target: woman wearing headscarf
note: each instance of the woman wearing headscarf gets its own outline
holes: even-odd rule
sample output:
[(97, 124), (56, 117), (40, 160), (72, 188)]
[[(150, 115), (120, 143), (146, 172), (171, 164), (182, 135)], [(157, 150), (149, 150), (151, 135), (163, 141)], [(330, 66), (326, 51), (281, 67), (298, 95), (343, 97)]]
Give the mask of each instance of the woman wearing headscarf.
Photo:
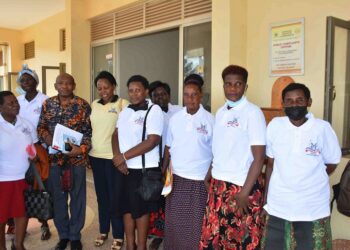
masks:
[(117, 85), (116, 81), (113, 75), (106, 71), (101, 71), (95, 78), (94, 83), (100, 97), (101, 98), (94, 101), (91, 106), (92, 110), (90, 118), (92, 127), (92, 148), (89, 153), (89, 156), (93, 174), (98, 206), (99, 224), (100, 235), (97, 238), (94, 243), (96, 247), (102, 246), (107, 239), (110, 228), (112, 229), (113, 242), (111, 248), (117, 250), (121, 249), (124, 241), (124, 234), (123, 221), (121, 216), (116, 216), (111, 209), (114, 192), (113, 181), (119, 182), (121, 173), (114, 168), (112, 160), (113, 156), (111, 140), (114, 129), (120, 113), (124, 107), (128, 105), (128, 101), (119, 97), (115, 92)]
[[(157, 202), (143, 200), (136, 192), (142, 177), (142, 155), (144, 155), (144, 164), (146, 171), (152, 170), (161, 171), (159, 168), (159, 145), (163, 129), (163, 114), (161, 108), (157, 105), (153, 105), (151, 101), (147, 99), (149, 83), (145, 77), (138, 75), (134, 75), (127, 81), (129, 100), (131, 104), (124, 109), (120, 114), (112, 139), (113, 159), (114, 164), (123, 175), (123, 183), (120, 184), (119, 193), (116, 193), (118, 213), (123, 214), (124, 225), (127, 243), (126, 248), (130, 250), (136, 249), (141, 250), (146, 249), (148, 222), (149, 224), (149, 213), (158, 210)], [(143, 126), (146, 119), (145, 128), (145, 140), (142, 140)], [(135, 243), (135, 228), (137, 231), (137, 239)], [(147, 119), (145, 118), (147, 111), (148, 113)]]
[[(25, 63), (18, 75), (17, 81), (20, 85), (21, 88), (25, 93), (17, 97), (20, 107), (20, 111), (18, 115), (26, 119), (36, 128), (38, 124), (43, 102), (49, 97), (44, 94), (37, 89), (39, 82), (38, 76), (35, 71), (30, 69)], [(47, 181), (49, 169), (48, 162), (48, 156), (46, 152), (45, 148), (43, 148), (39, 142), (35, 146), (39, 157), (36, 163), (36, 167), (46, 187)], [(42, 224), (41, 229), (42, 234), (41, 236), (41, 240), (47, 240), (51, 238), (51, 233), (49, 227), (48, 222), (44, 220), (39, 220)]]
[(0, 94), (0, 178), (0, 195), (1, 199), (0, 206), (0, 249), (6, 249), (5, 240), (5, 229), (6, 221), (10, 218), (14, 218), (16, 228), (15, 233), (15, 239), (12, 243), (11, 249), (21, 250), (25, 249), (23, 244), (28, 220), (26, 216), (23, 191), (28, 187), (25, 181), (25, 174), (29, 166), (28, 155), (26, 149), (29, 146), (38, 141), (35, 129), (30, 122), (18, 115), (20, 107), (16, 98), (11, 91), (1, 91)]
[(198, 249), (201, 233), (201, 225), (204, 214), (207, 195), (204, 179), (212, 160), (211, 147), (214, 121), (214, 117), (201, 106), (203, 79), (198, 75), (190, 75), (185, 79), (183, 93), (184, 108), (173, 115), (170, 120), (167, 135), (163, 167), (168, 169), (170, 156), (171, 156), (173, 179), (173, 185), (171, 193), (166, 197), (165, 218), (165, 237), (164, 248), (168, 250), (189, 250)]

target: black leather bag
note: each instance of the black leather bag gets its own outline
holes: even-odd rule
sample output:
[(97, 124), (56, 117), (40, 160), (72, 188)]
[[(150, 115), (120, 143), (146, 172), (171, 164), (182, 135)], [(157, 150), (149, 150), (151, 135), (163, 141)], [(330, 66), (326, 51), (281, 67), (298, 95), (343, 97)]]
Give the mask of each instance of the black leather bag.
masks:
[[(139, 196), (145, 201), (155, 201), (159, 200), (163, 188), (162, 175), (160, 168), (146, 170), (145, 167), (145, 156), (143, 153), (142, 158), (142, 178), (138, 187), (136, 191)], [(145, 139), (146, 129), (146, 120), (149, 112), (153, 106), (153, 104), (147, 111), (144, 121), (143, 126), (142, 141), (146, 140)], [(160, 145), (160, 160), (161, 158), (161, 143)]]
[(47, 220), (53, 218), (53, 201), (50, 193), (46, 191), (40, 176), (36, 169), (35, 165), (31, 163), (30, 166), (31, 170), (34, 174), (34, 175), (37, 180), (39, 186), (39, 190), (36, 190), (31, 187), (24, 191), (25, 204), (27, 217), (30, 218), (36, 218), (40, 220)]
[(140, 184), (137, 189), (137, 192), (141, 197), (144, 201), (155, 201), (159, 200), (163, 186), (162, 179), (162, 175), (161, 171), (153, 170), (149, 170), (145, 172), (144, 171)]

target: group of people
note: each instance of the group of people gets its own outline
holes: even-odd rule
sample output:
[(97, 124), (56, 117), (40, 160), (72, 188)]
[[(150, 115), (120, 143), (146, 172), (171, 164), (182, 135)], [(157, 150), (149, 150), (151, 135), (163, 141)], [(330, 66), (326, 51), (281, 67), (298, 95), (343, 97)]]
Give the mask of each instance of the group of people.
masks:
[[(117, 82), (110, 72), (103, 71), (98, 74), (94, 82), (100, 98), (91, 104), (73, 94), (75, 83), (73, 76), (65, 73), (58, 76), (54, 85), (59, 95), (49, 98), (36, 91), (34, 95), (16, 97), (9, 91), (0, 91), (0, 196), (4, 200), (0, 205), (0, 250), (5, 249), (5, 226), (8, 219), (14, 218), (16, 230), (13, 249), (22, 250), (27, 222), (22, 191), (28, 187), (23, 178), (29, 164), (25, 149), (28, 144), (38, 143), (47, 149), (50, 167), (47, 185), (54, 202), (54, 221), (59, 237), (55, 250), (65, 249), (70, 241), (71, 249), (82, 249), (80, 230), (84, 227), (86, 200), (86, 167), (91, 166), (93, 174), (98, 206), (99, 233), (94, 243), (95, 248), (105, 244), (111, 228), (113, 238), (111, 249), (121, 249), (124, 244), (128, 250), (147, 249), (147, 237), (154, 237), (149, 249), (157, 249), (162, 241), (166, 250), (221, 249), (331, 249), (329, 174), (333, 172), (341, 157), (341, 153), (337, 138), (329, 123), (316, 118), (307, 110), (312, 101), (309, 89), (304, 84), (292, 83), (282, 91), (283, 106), (286, 116), (274, 118), (267, 126), (261, 109), (249, 101), (245, 95), (247, 89), (248, 73), (245, 68), (231, 64), (222, 71), (223, 89), (226, 100), (224, 105), (217, 111), (215, 117), (201, 105), (204, 81), (200, 75), (192, 74), (185, 78), (183, 86), (183, 107), (170, 104), (171, 91), (168, 84), (158, 81), (151, 83), (142, 75), (134, 75), (127, 80), (128, 100), (119, 97), (116, 93)], [(172, 172), (172, 193), (156, 201), (144, 201), (137, 192), (143, 173), (143, 167), (146, 171)], [(71, 151), (63, 153), (52, 148), (52, 139), (57, 123), (84, 134), (80, 146), (69, 142)], [(18, 79), (24, 90), (28, 91), (23, 84), (32, 81), (35, 88), (38, 83), (37, 77), (29, 68), (24, 68)], [(61, 180), (67, 171), (71, 186), (63, 191)], [(26, 109), (28, 119), (22, 113), (22, 103), (31, 103), (31, 109)], [(263, 175), (263, 166), (266, 161), (266, 168)], [(42, 222), (45, 230), (48, 222)]]

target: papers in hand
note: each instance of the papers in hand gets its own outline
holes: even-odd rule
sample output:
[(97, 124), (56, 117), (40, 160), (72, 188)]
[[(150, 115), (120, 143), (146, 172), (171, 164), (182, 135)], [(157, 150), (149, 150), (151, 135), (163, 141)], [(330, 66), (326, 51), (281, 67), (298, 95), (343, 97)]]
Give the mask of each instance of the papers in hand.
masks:
[(80, 145), (83, 135), (82, 133), (73, 130), (60, 124), (57, 124), (55, 128), (53, 139), (52, 146), (53, 149), (58, 150), (64, 153), (68, 153), (69, 152), (65, 150), (65, 144), (66, 142), (70, 142), (78, 146)]
[(170, 166), (167, 168), (165, 182), (161, 195), (163, 195), (165, 197), (169, 194), (171, 193), (172, 189), (173, 180), (172, 167)]

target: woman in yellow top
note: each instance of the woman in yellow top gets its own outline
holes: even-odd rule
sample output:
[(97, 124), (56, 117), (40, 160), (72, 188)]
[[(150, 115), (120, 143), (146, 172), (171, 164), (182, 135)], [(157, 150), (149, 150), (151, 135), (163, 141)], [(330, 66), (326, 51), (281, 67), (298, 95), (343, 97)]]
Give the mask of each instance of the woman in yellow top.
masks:
[(107, 238), (111, 224), (112, 228), (113, 242), (111, 249), (121, 249), (124, 237), (124, 230), (122, 217), (118, 217), (111, 212), (112, 202), (114, 190), (113, 185), (114, 182), (120, 180), (121, 173), (114, 168), (112, 160), (113, 154), (112, 152), (111, 139), (119, 114), (124, 107), (128, 105), (128, 101), (119, 97), (114, 94), (117, 84), (113, 75), (106, 71), (102, 71), (97, 76), (94, 81), (96, 88), (101, 99), (95, 100), (92, 104), (91, 123), (93, 131), (92, 134), (92, 148), (89, 154), (90, 162), (92, 167), (96, 193), (98, 206), (99, 220), (99, 226), (100, 234), (95, 241), (95, 246), (102, 246)]

